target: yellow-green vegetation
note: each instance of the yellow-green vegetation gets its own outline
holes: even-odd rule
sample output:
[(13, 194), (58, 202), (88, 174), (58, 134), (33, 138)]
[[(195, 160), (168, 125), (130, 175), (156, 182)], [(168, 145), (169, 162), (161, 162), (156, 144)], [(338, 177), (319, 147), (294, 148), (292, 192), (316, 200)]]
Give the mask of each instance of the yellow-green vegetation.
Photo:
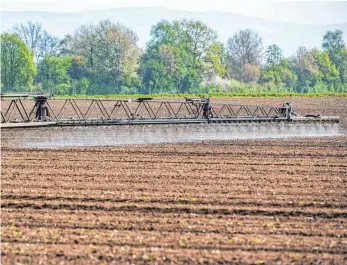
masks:
[(100, 95), (102, 94), (94, 95), (80, 95), (76, 94), (72, 95), (57, 95), (54, 97), (61, 98), (68, 98), (66, 97), (73, 98), (194, 98), (203, 97), (218, 98), (241, 97), (324, 97), (328, 96), (335, 97), (347, 97), (347, 93), (298, 93), (292, 92), (294, 93), (262, 93), (217, 93), (187, 94), (183, 93), (171, 94), (166, 93), (158, 94), (112, 94)]
[[(323, 38), (321, 49), (308, 49), (300, 46), (294, 54), (285, 57), (280, 47), (274, 43), (264, 48), (261, 35), (249, 29), (244, 29), (231, 35), (226, 43), (221, 42), (216, 31), (201, 21), (184, 19), (177, 21), (163, 20), (152, 26), (151, 37), (143, 51), (139, 46), (138, 38), (133, 30), (110, 20), (105, 20), (92, 24), (83, 24), (72, 34), (60, 39), (49, 34), (38, 23), (28, 22), (12, 29), (16, 34), (1, 33), (2, 46), (1, 51), (1, 87), (4, 92), (30, 90), (39, 90), (57, 95), (127, 95), (142, 94), (146, 95), (205, 94), (216, 96), (270, 96), (297, 93), (308, 93), (322, 95), (338, 93), (347, 93), (347, 49), (341, 30), (327, 31)], [(12, 52), (9, 48), (11, 45), (19, 47)]]

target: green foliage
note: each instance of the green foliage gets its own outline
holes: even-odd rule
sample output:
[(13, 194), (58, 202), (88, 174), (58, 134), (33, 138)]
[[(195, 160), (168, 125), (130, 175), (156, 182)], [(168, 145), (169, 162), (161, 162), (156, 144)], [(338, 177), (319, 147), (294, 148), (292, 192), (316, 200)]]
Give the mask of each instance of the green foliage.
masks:
[(106, 95), (102, 94), (86, 95), (76, 94), (72, 95), (68, 94), (64, 95), (59, 95), (56, 97), (61, 98), (71, 97), (74, 98), (138, 98), (142, 97), (163, 98), (185, 98), (183, 97), (191, 98), (204, 97), (217, 98), (238, 97), (242, 98), (243, 97), (328, 97), (326, 96), (335, 97), (347, 97), (347, 92), (345, 93), (328, 92), (324, 93), (308, 93), (286, 92), (276, 92), (272, 91), (264, 92), (250, 92), (240, 91), (242, 92), (224, 93), (219, 92), (207, 93), (197, 93), (169, 94), (165, 93), (143, 94), (137, 94), (139, 93), (131, 94), (108, 94)]
[(80, 94), (85, 95), (90, 93), (89, 88), (90, 90), (91, 84), (91, 80), (85, 77), (83, 77), (79, 79), (72, 79), (71, 84), (71, 86), (69, 90), (69, 94)]
[(340, 30), (337, 30), (333, 31), (329, 31), (324, 35), (322, 44), (323, 50), (328, 52), (330, 57), (332, 61), (335, 65), (339, 65), (341, 61), (341, 55), (346, 46), (343, 40), (343, 32)]
[(74, 79), (78, 79), (85, 78), (91, 75), (90, 71), (88, 69), (86, 59), (82, 56), (73, 56), (71, 60), (71, 64), (68, 72), (71, 78)]
[(22, 23), (13, 27), (14, 33), (20, 37), (26, 44), (30, 50), (34, 55), (37, 62), (47, 55), (58, 55), (61, 48), (60, 46), (60, 42), (58, 38), (50, 35), (47, 31), (43, 29), (40, 23), (34, 23), (29, 20), (26, 24)]
[(290, 66), (291, 70), (295, 72), (298, 78), (295, 89), (295, 91), (299, 92), (303, 92), (305, 93), (309, 92), (309, 89), (315, 86), (319, 80), (320, 74), (319, 67), (312, 53), (304, 47), (299, 47), (295, 55), (290, 58)]
[(340, 80), (334, 80), (334, 90), (341, 92), (345, 91), (347, 80), (347, 48), (345, 43), (343, 39), (343, 32), (340, 30), (336, 30), (334, 31), (329, 31), (324, 35), (322, 44), (323, 50), (327, 52), (331, 61), (336, 67), (336, 68), (339, 73)]
[(46, 56), (39, 62), (38, 67), (38, 74), (36, 80), (39, 84), (40, 82), (43, 90), (55, 94), (66, 94), (69, 89), (71, 81), (71, 78), (68, 73), (71, 66), (72, 57), (66, 56)]
[[(290, 95), (294, 93), (310, 93), (322, 95), (347, 92), (347, 47), (343, 40), (343, 32), (338, 30), (329, 31), (323, 36), (322, 50), (315, 49), (309, 50), (304, 47), (299, 47), (296, 53), (289, 58), (284, 58), (281, 49), (275, 44), (268, 46), (264, 54), (261, 36), (249, 29), (242, 30), (229, 38), (226, 46), (218, 40), (217, 33), (202, 22), (194, 20), (162, 21), (152, 27), (150, 39), (144, 52), (137, 46), (138, 36), (130, 29), (107, 19), (95, 24), (83, 24), (71, 35), (66, 35), (62, 40), (50, 35), (37, 23), (29, 22), (13, 28), (17, 35), (5, 33), (1, 35), (1, 86), (4, 91), (17, 91), (30, 90), (33, 86), (56, 95), (103, 95), (120, 94), (135, 95), (139, 93), (153, 95), (208, 95), (221, 96), (242, 95)], [(36, 76), (36, 67), (31, 50), (35, 52), (38, 71)]]
[(314, 50), (311, 52), (319, 69), (319, 76), (318, 78), (328, 85), (335, 81), (339, 78), (339, 72), (336, 67), (330, 60), (328, 53), (316, 50)]
[(78, 78), (90, 76), (92, 81), (91, 90), (95, 92), (103, 90), (99, 88), (105, 86), (110, 93), (120, 92), (122, 86), (132, 86), (134, 82), (136, 83), (138, 78), (137, 74), (138, 62), (141, 52), (137, 45), (138, 37), (132, 30), (120, 24), (116, 24), (108, 20), (103, 20), (96, 24), (89, 24), (81, 25), (72, 36), (64, 38), (64, 52), (75, 55), (72, 66), (71, 72), (72, 78)]
[(141, 91), (151, 93), (151, 91), (172, 92), (176, 92), (180, 93), (188, 91), (194, 87), (197, 87), (202, 80), (210, 75), (224, 75), (225, 69), (222, 63), (221, 55), (224, 51), (223, 45), (217, 42), (217, 34), (200, 21), (189, 20), (173, 21), (174, 22), (162, 21), (152, 27), (151, 34), (152, 38), (147, 46), (146, 53), (140, 63), (140, 74), (142, 78), (143, 87)]
[(283, 57), (281, 49), (275, 44), (271, 44), (273, 45), (269, 45), (265, 53), (266, 59), (266, 66), (273, 66), (278, 65), (280, 64)]
[(224, 77), (226, 73), (226, 63), (225, 65), (226, 59), (226, 53), (225, 49), (224, 44), (219, 42), (215, 42), (207, 48), (205, 60), (206, 63), (205, 70), (208, 71), (208, 67), (210, 67), (213, 73), (220, 77)]
[(17, 35), (5, 33), (0, 35), (1, 43), (1, 86), (3, 91), (14, 91), (27, 90), (32, 88), (33, 81), (36, 74), (36, 69), (33, 58), (33, 55), (30, 51), (26, 45)]
[[(229, 76), (237, 80), (244, 82), (252, 82), (258, 78), (256, 68), (259, 68), (261, 63), (262, 57), (263, 48), (262, 39), (257, 33), (251, 30), (247, 29), (234, 34), (227, 42), (227, 63), (229, 70)], [(252, 71), (248, 70), (252, 69)]]
[(262, 70), (259, 82), (261, 84), (275, 85), (281, 89), (284, 89), (290, 91), (294, 91), (298, 79), (296, 73), (292, 71), (289, 67), (288, 60), (284, 59), (283, 59), (277, 64), (266, 64), (269, 66), (267, 66)]

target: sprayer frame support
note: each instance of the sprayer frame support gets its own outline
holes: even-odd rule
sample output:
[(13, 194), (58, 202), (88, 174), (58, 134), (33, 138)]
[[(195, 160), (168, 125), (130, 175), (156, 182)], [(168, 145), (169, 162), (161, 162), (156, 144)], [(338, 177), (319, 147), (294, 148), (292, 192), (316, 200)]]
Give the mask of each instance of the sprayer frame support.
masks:
[[(15, 95), (8, 96), (1, 94), (2, 105), (1, 114), (1, 128), (18, 128), (20, 123), (22, 127), (29, 127), (24, 125), (29, 123), (32, 128), (36, 123), (38, 127), (44, 126), (46, 121), (48, 126), (74, 126), (105, 125), (144, 124), (177, 124), (200, 123), (231, 123), (254, 122), (320, 122), (339, 122), (339, 117), (323, 117), (316, 115), (301, 116), (295, 113), (290, 103), (286, 103), (281, 106), (265, 106), (223, 103), (211, 103), (209, 98), (185, 98), (185, 100), (158, 100), (150, 98), (126, 99), (115, 99), (109, 98), (105, 99), (95, 98), (82, 99), (68, 98), (52, 98), (46, 95), (35, 95), (31, 96)], [(34, 100), (33, 107), (30, 108), (29, 100)], [(71, 108), (70, 113), (66, 114), (68, 106)], [(15, 109), (17, 112), (17, 117), (13, 118)], [(10, 101), (6, 108), (4, 101)], [(100, 113), (103, 117), (97, 116), (96, 112)]]

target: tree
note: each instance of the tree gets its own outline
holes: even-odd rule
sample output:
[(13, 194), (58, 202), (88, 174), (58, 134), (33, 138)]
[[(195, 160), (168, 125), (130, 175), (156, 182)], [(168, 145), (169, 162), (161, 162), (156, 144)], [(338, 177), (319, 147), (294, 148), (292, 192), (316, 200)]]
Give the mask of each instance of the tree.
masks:
[(220, 56), (224, 52), (221, 44), (217, 42), (217, 33), (202, 22), (194, 20), (182, 20), (180, 21), (162, 21), (153, 26), (151, 32), (151, 39), (147, 45), (146, 53), (141, 62), (140, 74), (144, 83), (145, 91), (159, 90), (164, 91), (188, 92), (190, 88), (197, 87), (204, 78), (208, 78), (217, 74), (224, 74)]
[(173, 47), (170, 45), (163, 45), (159, 47), (159, 54), (163, 64), (165, 67), (167, 73), (170, 74), (174, 74), (174, 73), (176, 70), (177, 65), (176, 64), (176, 58), (175, 56)]
[(210, 75), (205, 74), (205, 76), (209, 77), (208, 79), (214, 78), (217, 77), (224, 77), (226, 73), (226, 67), (225, 63), (226, 55), (224, 44), (220, 42), (215, 42), (207, 48), (205, 59), (205, 72), (209, 73)]
[(44, 31), (40, 23), (34, 23), (30, 21), (29, 20), (26, 24), (22, 23), (13, 27), (13, 32), (19, 36), (26, 44), (33, 53), (35, 56), (36, 61), (38, 61), (39, 57), (39, 47), (42, 35)]
[(145, 54), (140, 63), (139, 73), (142, 79), (142, 86), (141, 93), (158, 93), (162, 92), (169, 93), (171, 92), (174, 93), (176, 92), (175, 85), (175, 81), (173, 75), (169, 74), (166, 67), (164, 63), (160, 60), (156, 58), (152, 58), (146, 54)]
[(260, 67), (256, 65), (254, 65), (246, 64), (244, 67), (244, 81), (248, 83), (253, 82), (257, 82), (260, 76)]
[(278, 90), (286, 90), (293, 91), (296, 86), (297, 80), (298, 79), (296, 74), (290, 69), (288, 59), (282, 58), (284, 59), (281, 59), (280, 63), (272, 66), (265, 66), (262, 70), (260, 76), (259, 82), (262, 84), (269, 83), (274, 85), (277, 89)]
[(340, 30), (336, 30), (334, 31), (329, 31), (324, 35), (323, 40), (322, 46), (324, 51), (328, 52), (331, 61), (336, 67), (339, 73), (340, 79), (338, 82), (334, 81), (335, 87), (341, 87), (341, 85), (347, 87), (346, 83), (347, 81), (347, 51), (346, 53), (347, 48), (345, 43), (343, 39), (343, 32)]
[[(151, 32), (152, 39), (147, 45), (146, 54), (141, 62), (141, 74), (145, 87), (145, 91), (160, 91), (185, 92), (192, 86), (198, 85), (200, 73), (202, 70), (202, 63), (196, 59), (202, 55), (200, 48), (202, 46), (197, 44), (197, 37), (194, 30), (189, 28), (192, 24), (185, 21), (162, 21), (153, 26)], [(163, 57), (163, 50), (170, 51), (170, 59), (174, 64), (174, 69), (168, 68), (168, 57)], [(144, 79), (146, 77), (151, 79)], [(160, 71), (157, 73), (154, 71)]]
[(59, 55), (71, 56), (73, 55), (72, 44), (72, 35), (68, 34), (67, 33), (60, 41), (60, 51)]
[(37, 81), (41, 83), (42, 90), (50, 92), (54, 94), (67, 94), (70, 86), (71, 79), (68, 73), (70, 68), (71, 68), (71, 64), (72, 58), (67, 56), (57, 56), (47, 55), (39, 62), (38, 66), (38, 70)]
[(281, 51), (280, 47), (275, 44), (271, 44), (273, 45), (269, 45), (265, 53), (265, 58), (266, 60), (265, 65), (269, 67), (272, 67), (280, 64), (283, 57), (282, 51)]
[(248, 29), (242, 30), (237, 33), (235, 33), (232, 37), (228, 39), (227, 46), (228, 67), (230, 68), (231, 73), (231, 77), (232, 77), (240, 81), (246, 81), (247, 77), (245, 70), (246, 65), (260, 66), (262, 58), (262, 53), (263, 49), (262, 38), (256, 33)]
[(343, 58), (344, 60), (343, 53), (346, 48), (346, 45), (343, 39), (343, 32), (340, 30), (336, 30), (334, 31), (329, 31), (324, 35), (323, 40), (322, 46), (324, 51), (327, 51), (331, 60), (337, 67), (339, 70), (339, 67), (342, 63)]
[(68, 71), (69, 75), (72, 79), (80, 79), (86, 77), (88, 77), (90, 74), (88, 70), (85, 58), (82, 56), (73, 56), (70, 58), (72, 58), (70, 67)]
[(60, 40), (56, 37), (54, 37), (48, 33), (45, 29), (43, 29), (41, 23), (34, 23), (29, 21), (25, 24), (22, 23), (13, 27), (13, 32), (19, 36), (23, 40), (33, 53), (36, 61), (37, 62), (43, 58), (47, 55), (58, 55), (60, 48)]
[(311, 53), (315, 60), (315, 62), (318, 66), (320, 75), (319, 78), (328, 85), (339, 79), (339, 72), (334, 64), (330, 60), (328, 52), (320, 51), (317, 49), (312, 49)]
[(94, 77), (97, 83), (111, 86), (115, 89), (119, 88), (124, 85), (131, 85), (132, 80), (137, 78), (138, 61), (142, 52), (137, 45), (138, 37), (132, 30), (119, 24), (115, 24), (108, 20), (104, 20), (95, 25), (83, 25), (79, 27), (71, 38), (71, 53), (74, 55), (82, 56), (86, 59), (87, 65)]
[(322, 49), (330, 53), (333, 53), (337, 51), (343, 50), (345, 47), (345, 43), (343, 39), (343, 32), (340, 30), (337, 30), (333, 31), (327, 31), (323, 38)]
[(68, 73), (71, 79), (71, 88), (69, 92), (71, 94), (88, 94), (92, 91), (90, 91), (91, 87), (91, 78), (92, 76), (89, 70), (88, 70), (86, 61), (84, 57), (82, 56), (72, 56), (71, 64), (69, 70), (68, 68)]
[(311, 53), (304, 47), (299, 47), (295, 55), (291, 57), (290, 61), (290, 65), (291, 69), (295, 72), (298, 77), (298, 80), (296, 90), (298, 92), (308, 92), (309, 87), (314, 87), (319, 79), (320, 72), (319, 71), (319, 67), (315, 59)]
[(183, 21), (177, 22), (181, 28), (188, 42), (188, 46), (192, 51), (195, 60), (204, 63), (207, 50), (212, 46), (216, 44), (217, 38), (218, 36), (216, 32), (200, 21), (192, 20), (181, 20)]
[(44, 31), (41, 36), (40, 42), (39, 42), (37, 54), (39, 59), (43, 58), (48, 55), (58, 55), (60, 54), (61, 46), (61, 42), (58, 38), (51, 35), (48, 32)]
[(14, 91), (22, 89), (25, 90), (32, 88), (33, 81), (36, 74), (36, 70), (35, 65), (33, 59), (33, 55), (25, 44), (17, 35), (5, 33), (1, 35), (1, 84), (4, 91)]
[(341, 83), (345, 85), (346, 91), (347, 91), (347, 58), (347, 46), (346, 48), (342, 50), (341, 55), (341, 63), (338, 67), (338, 68), (340, 75)]
[(262, 84), (268, 83), (273, 85), (277, 90), (277, 91), (282, 90), (287, 90), (292, 91), (296, 85), (297, 80), (297, 76), (289, 67), (288, 60), (283, 57), (281, 49), (275, 44), (271, 44), (273, 45), (269, 45), (265, 52), (265, 64), (262, 70), (260, 75), (259, 82)]

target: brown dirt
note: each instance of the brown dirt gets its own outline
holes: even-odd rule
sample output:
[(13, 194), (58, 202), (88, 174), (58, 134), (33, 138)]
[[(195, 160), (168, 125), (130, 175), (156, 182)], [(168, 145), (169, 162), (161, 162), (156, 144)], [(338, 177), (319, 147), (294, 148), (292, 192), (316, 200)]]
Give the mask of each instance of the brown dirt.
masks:
[[(230, 141), (112, 147), (69, 148), (55, 150), (2, 148), (2, 186), (1, 190), (2, 240), (2, 264), (232, 264), (347, 264), (347, 257), (347, 184), (347, 137), (330, 138)], [(315, 99), (299, 98), (295, 104), (298, 111), (307, 111), (330, 115), (345, 115), (342, 108), (347, 99), (338, 99), (332, 103), (329, 98)], [(275, 99), (240, 99), (240, 102), (273, 104)]]

